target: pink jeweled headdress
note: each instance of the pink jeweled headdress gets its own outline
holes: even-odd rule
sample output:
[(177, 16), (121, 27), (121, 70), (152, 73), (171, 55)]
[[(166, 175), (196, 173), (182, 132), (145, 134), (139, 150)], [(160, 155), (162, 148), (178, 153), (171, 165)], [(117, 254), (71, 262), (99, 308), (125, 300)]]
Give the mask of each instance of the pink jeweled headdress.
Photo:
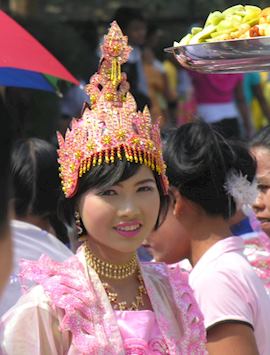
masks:
[(90, 82), (86, 87), (86, 91), (90, 96), (91, 108), (85, 103), (81, 118), (72, 122), (71, 129), (66, 132), (65, 139), (58, 132), (60, 175), (62, 180), (63, 190), (68, 199), (75, 194), (79, 178), (93, 167), (102, 163), (113, 164), (116, 158), (122, 160), (124, 155), (128, 161), (146, 165), (159, 174), (166, 194), (168, 186), (163, 158), (159, 128), (159, 124), (152, 124), (150, 114), (147, 107), (141, 112), (137, 112), (137, 105), (129, 90), (129, 85), (125, 73), (121, 73), (121, 65), (127, 61), (131, 48), (127, 43), (129, 39), (124, 35), (115, 21), (111, 25), (108, 34), (104, 36), (104, 42), (101, 47), (102, 56), (98, 72), (91, 77)]

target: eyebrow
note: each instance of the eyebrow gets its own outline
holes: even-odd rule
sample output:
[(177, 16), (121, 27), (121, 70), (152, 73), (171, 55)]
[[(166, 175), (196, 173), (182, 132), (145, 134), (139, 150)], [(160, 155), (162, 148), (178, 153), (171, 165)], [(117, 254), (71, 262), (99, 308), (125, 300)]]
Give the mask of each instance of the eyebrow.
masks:
[[(153, 178), (149, 178), (147, 179), (141, 180), (135, 183), (135, 187), (136, 186), (149, 183), (154, 183), (155, 185), (155, 180)], [(120, 183), (115, 184), (121, 187), (123, 185)]]
[(135, 186), (147, 183), (155, 183), (155, 180), (152, 178), (147, 178), (149, 179), (145, 179), (140, 181), (135, 184)]

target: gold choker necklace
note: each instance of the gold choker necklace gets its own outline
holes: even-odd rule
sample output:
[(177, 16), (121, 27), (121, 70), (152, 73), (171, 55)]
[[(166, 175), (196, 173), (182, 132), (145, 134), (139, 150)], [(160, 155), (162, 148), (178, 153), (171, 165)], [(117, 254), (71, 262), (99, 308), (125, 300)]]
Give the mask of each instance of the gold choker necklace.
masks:
[(102, 260), (95, 256), (88, 247), (89, 246), (85, 245), (85, 254), (86, 260), (89, 266), (94, 269), (99, 276), (103, 276), (110, 279), (118, 279), (116, 280), (124, 279), (134, 274), (138, 268), (138, 265), (136, 253), (134, 254), (129, 262), (125, 264), (113, 264)]

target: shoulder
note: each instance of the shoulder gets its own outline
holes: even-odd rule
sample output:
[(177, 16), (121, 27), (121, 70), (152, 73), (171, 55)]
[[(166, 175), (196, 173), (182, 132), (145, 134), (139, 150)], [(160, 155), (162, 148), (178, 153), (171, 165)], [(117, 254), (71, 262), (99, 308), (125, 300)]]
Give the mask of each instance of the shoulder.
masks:
[[(235, 256), (235, 260), (231, 257), (228, 261), (227, 258), (221, 258), (215, 266), (211, 270), (207, 270), (200, 278), (200, 280), (192, 285), (195, 297), (204, 316), (206, 328), (223, 321), (229, 320), (236, 321), (243, 321), (253, 326), (257, 311), (257, 301), (255, 292), (257, 278), (247, 261), (242, 257)], [(238, 269), (233, 263), (238, 262)], [(230, 259), (231, 264), (228, 263)]]
[(84, 266), (76, 255), (72, 256), (63, 262), (59, 262), (52, 260), (48, 255), (43, 255), (37, 260), (30, 260), (22, 259), (20, 263), (20, 271), (19, 275), (23, 290), (26, 290), (34, 284), (41, 285), (49, 296), (52, 298), (57, 298), (60, 294), (65, 292), (64, 290), (68, 288), (70, 292), (79, 287), (83, 290), (86, 286), (86, 278)]
[(14, 245), (15, 253), (15, 262), (22, 258), (37, 259), (43, 254), (45, 254), (51, 257), (55, 260), (62, 261), (66, 259), (73, 254), (64, 244), (53, 235), (31, 224), (22, 221), (12, 220), (11, 224), (12, 230), (12, 237)]
[[(213, 288), (212, 285), (219, 285), (213, 289), (213, 293), (218, 292), (222, 293), (223, 291), (230, 290), (230, 292), (234, 292), (240, 296), (250, 294), (250, 288), (254, 282), (256, 283), (257, 278), (251, 266), (244, 256), (244, 255), (237, 253), (225, 253), (217, 259), (215, 263), (211, 264), (211, 269), (206, 269), (193, 283), (192, 274), (191, 272), (191, 281), (192, 288), (196, 291), (198, 288), (200, 293), (208, 293)], [(208, 285), (210, 289), (207, 287)]]
[(43, 287), (41, 285), (37, 285), (32, 288), (26, 293), (21, 296), (16, 304), (9, 310), (4, 314), (3, 319), (10, 317), (10, 314), (17, 313), (26, 313), (30, 311), (35, 308), (39, 308), (48, 311), (48, 310), (52, 310), (50, 304), (50, 298), (46, 294), (44, 291)]

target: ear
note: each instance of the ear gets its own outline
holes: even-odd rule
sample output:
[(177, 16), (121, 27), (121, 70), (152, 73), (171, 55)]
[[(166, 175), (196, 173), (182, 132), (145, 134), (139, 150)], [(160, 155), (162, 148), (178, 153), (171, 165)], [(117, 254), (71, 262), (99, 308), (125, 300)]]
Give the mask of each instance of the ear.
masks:
[(181, 194), (177, 188), (173, 187), (171, 187), (171, 191), (173, 195), (174, 200), (173, 209), (173, 214), (176, 218), (177, 217), (182, 214), (183, 206), (183, 196), (182, 198)]

